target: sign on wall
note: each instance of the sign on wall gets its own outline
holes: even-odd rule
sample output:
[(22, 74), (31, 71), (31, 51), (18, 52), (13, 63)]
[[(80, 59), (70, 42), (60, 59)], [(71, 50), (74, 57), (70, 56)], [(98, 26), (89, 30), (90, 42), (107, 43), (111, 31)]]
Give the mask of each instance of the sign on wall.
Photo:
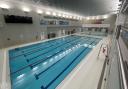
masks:
[(40, 23), (40, 25), (69, 25), (69, 21), (65, 21), (53, 20), (41, 20)]
[(69, 25), (69, 22), (67, 21), (59, 21), (59, 25)]

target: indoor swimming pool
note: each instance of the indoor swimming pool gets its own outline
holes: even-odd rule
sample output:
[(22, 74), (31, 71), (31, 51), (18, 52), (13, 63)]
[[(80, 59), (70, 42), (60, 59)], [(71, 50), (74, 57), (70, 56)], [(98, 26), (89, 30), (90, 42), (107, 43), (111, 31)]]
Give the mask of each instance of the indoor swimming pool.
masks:
[(51, 40), (44, 42), (39, 43), (31, 45), (13, 49), (11, 50), (9, 50), (9, 55), (10, 73), (11, 84), (12, 89), (55, 89), (64, 79), (80, 62), (95, 46), (101, 39), (97, 38), (90, 37), (84, 36), (79, 36), (71, 35), (73, 36), (69, 36)]

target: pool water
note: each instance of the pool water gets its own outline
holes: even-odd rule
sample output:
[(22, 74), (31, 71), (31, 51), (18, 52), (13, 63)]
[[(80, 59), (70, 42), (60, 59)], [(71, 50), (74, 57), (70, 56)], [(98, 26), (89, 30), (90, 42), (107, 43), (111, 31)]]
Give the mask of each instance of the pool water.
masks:
[(95, 46), (101, 39), (97, 38), (83, 36), (79, 36), (71, 35), (73, 36), (64, 37), (48, 41), (32, 45), (13, 49), (14, 50), (9, 50), (9, 56), (10, 72), (11, 84), (12, 89), (55, 89), (64, 79), (80, 62)]

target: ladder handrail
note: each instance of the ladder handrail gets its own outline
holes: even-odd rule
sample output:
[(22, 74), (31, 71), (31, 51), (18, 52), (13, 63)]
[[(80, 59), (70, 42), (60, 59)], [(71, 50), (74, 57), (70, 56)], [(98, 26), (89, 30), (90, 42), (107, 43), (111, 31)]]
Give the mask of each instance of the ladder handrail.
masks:
[(102, 43), (100, 47), (100, 49), (98, 53), (97, 60), (99, 57), (100, 53), (103, 46), (104, 45), (106, 45), (107, 49), (107, 54), (108, 56), (108, 51), (109, 47), (108, 49), (108, 44), (104, 44)]
[(99, 58), (100, 52), (103, 45), (103, 42), (100, 47), (100, 49), (98, 53), (97, 60)]
[(108, 44), (104, 44), (102, 43), (100, 47), (99, 53), (98, 54), (98, 58), (102, 47), (104, 46), (102, 45), (106, 45), (107, 49), (107, 54), (105, 55), (105, 59), (102, 70), (100, 78), (98, 84), (97, 89), (101, 89), (103, 81), (105, 71), (106, 65), (107, 63), (108, 65)]

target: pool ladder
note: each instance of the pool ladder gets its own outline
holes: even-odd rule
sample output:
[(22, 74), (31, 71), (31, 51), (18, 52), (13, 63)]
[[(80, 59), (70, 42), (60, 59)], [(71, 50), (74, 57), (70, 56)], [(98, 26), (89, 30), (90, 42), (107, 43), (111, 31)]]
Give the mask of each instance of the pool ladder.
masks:
[(109, 55), (108, 51), (109, 53), (108, 48), (109, 50), (108, 44), (104, 44), (102, 43), (100, 47), (100, 49), (98, 53), (97, 59), (99, 59), (99, 57), (101, 50), (103, 47), (103, 45), (105, 45), (107, 49), (107, 54), (105, 55), (105, 59), (102, 70), (100, 78), (98, 84), (97, 89), (101, 89), (104, 76), (106, 65), (107, 64), (109, 64), (109, 58), (108, 55)]

